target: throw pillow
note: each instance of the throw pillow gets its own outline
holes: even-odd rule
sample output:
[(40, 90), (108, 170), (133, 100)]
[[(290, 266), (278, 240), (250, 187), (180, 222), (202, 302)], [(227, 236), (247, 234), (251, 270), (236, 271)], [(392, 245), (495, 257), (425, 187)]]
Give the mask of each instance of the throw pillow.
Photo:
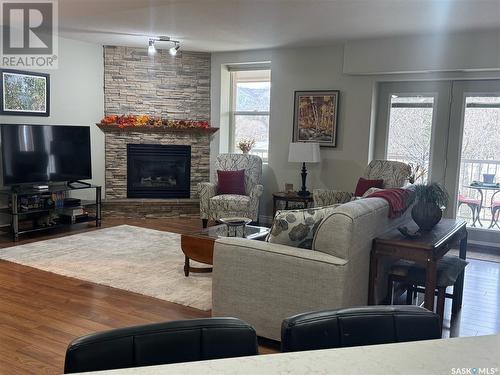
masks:
[(225, 194), (246, 195), (245, 184), (245, 170), (227, 171), (217, 170), (218, 178), (218, 194), (221, 195)]
[(279, 211), (276, 213), (270, 233), (267, 238), (267, 242), (280, 244), (307, 249), (312, 249), (312, 244), (315, 233), (323, 219), (330, 215), (339, 204), (331, 206), (307, 209)]
[(380, 179), (374, 180), (370, 180), (362, 178), (359, 178), (356, 188), (355, 192), (355, 196), (359, 197), (363, 195), (368, 189), (373, 188), (378, 188), (382, 189), (383, 187), (383, 183), (384, 181)]

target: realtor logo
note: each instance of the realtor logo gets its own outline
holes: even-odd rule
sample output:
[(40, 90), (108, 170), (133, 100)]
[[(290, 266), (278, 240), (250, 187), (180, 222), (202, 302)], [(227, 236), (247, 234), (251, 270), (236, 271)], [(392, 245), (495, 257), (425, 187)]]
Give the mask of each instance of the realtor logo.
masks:
[(45, 69), (56, 68), (57, 58), (57, 0), (33, 0), (29, 1), (0, 0), (1, 8), (2, 29), (3, 27), (2, 37), (1, 62), (3, 67), (32, 68), (40, 68)]

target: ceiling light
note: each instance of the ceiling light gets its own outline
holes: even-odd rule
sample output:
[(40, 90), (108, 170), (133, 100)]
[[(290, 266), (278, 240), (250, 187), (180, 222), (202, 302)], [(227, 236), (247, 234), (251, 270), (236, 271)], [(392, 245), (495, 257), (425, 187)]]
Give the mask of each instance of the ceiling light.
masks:
[(151, 57), (151, 55), (155, 55), (156, 53), (155, 40), (153, 39), (149, 39), (149, 42), (148, 53)]
[(153, 55), (155, 55), (157, 51), (156, 46), (159, 42), (165, 42), (169, 43), (174, 44), (169, 50), (169, 54), (172, 56), (176, 56), (176, 55), (180, 48), (180, 42), (176, 40), (172, 40), (169, 36), (149, 36), (149, 41), (148, 54), (152, 56)]
[(175, 45), (169, 49), (169, 54), (172, 56), (176, 56), (177, 53), (180, 47), (181, 46), (177, 43), (175, 43)]

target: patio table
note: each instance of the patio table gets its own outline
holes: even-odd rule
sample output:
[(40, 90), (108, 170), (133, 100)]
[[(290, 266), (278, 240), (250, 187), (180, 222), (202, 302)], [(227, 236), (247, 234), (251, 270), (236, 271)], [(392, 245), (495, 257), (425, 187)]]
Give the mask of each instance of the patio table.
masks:
[[(484, 208), (492, 210), (495, 196), (500, 192), (500, 185), (496, 184), (496, 185), (472, 184), (470, 184), (463, 187), (478, 190), (480, 197), (480, 204), (478, 212), (479, 212), (478, 217), (478, 222), (482, 228), (483, 226), (479, 216), (480, 212)], [(485, 196), (484, 192), (489, 190), (493, 191), (490, 201), (490, 206), (485, 206)], [(490, 224), (488, 228), (489, 229), (493, 227), (495, 223), (493, 212), (492, 211), (492, 216)]]

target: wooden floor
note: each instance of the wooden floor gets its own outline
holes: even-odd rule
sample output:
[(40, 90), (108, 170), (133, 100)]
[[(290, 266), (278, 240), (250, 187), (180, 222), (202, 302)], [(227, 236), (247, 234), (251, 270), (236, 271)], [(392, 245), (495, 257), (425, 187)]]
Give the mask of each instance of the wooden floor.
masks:
[[(0, 260), (0, 374), (57, 374), (62, 372), (65, 351), (69, 342), (75, 338), (92, 332), (138, 324), (209, 316), (209, 313), (149, 297), (58, 275)], [(445, 322), (444, 336), (464, 336), (500, 333), (500, 263), (471, 260), (466, 272), (463, 309), (450, 324), (449, 317)], [(199, 220), (186, 219), (168, 220), (109, 220), (103, 226), (126, 224), (179, 233), (188, 232), (200, 228), (201, 224)], [(23, 238), (18, 244), (66, 235), (96, 229), (84, 225), (70, 231), (53, 233), (44, 237)], [(260, 347), (261, 354), (276, 351), (277, 345), (263, 340)], [(0, 248), (12, 246), (11, 238), (3, 235), (0, 239)], [(447, 312), (451, 308), (447, 303)]]

